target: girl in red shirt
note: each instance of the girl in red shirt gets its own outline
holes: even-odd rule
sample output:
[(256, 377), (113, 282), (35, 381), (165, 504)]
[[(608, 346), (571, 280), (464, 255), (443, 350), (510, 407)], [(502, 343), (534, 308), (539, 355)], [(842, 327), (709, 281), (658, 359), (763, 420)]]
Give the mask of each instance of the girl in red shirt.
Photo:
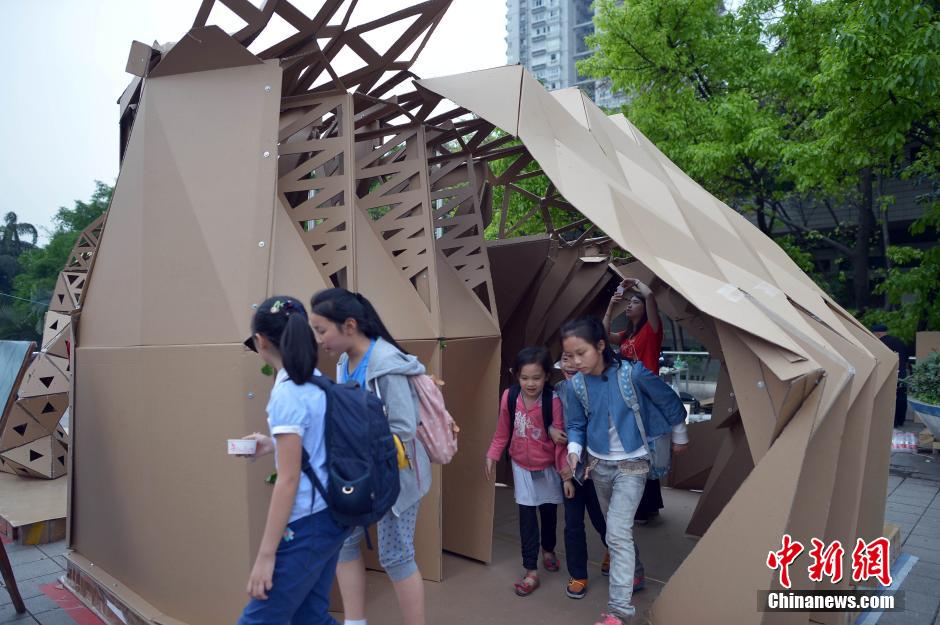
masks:
[[(620, 347), (621, 357), (631, 361), (640, 361), (650, 372), (659, 375), (659, 358), (663, 340), (663, 327), (659, 318), (657, 304), (650, 288), (641, 281), (634, 279), (622, 280), (620, 287), (611, 299), (603, 321), (611, 343)], [(616, 305), (626, 299), (625, 311), (628, 321), (628, 326), (623, 332), (615, 333), (610, 332), (612, 312)]]
[[(655, 299), (649, 286), (636, 279), (625, 279), (611, 299), (603, 321), (611, 343), (620, 347), (621, 358), (631, 361), (639, 361), (654, 374), (658, 375), (660, 370), (659, 359), (663, 341), (663, 329)], [(642, 498), (634, 518), (642, 524), (659, 515), (659, 510), (663, 508), (660, 480), (647, 480)], [(625, 311), (628, 321), (628, 326), (623, 332), (615, 333), (610, 332), (612, 313), (617, 304), (626, 298), (626, 307)]]

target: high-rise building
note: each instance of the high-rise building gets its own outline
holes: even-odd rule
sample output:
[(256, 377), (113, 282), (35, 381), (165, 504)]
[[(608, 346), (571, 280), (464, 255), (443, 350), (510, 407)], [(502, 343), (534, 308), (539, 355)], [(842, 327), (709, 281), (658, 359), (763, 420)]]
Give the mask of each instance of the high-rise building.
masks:
[(590, 56), (593, 52), (585, 43), (585, 37), (594, 33), (592, 0), (507, 0), (507, 56), (509, 64), (522, 64), (550, 90), (575, 86), (581, 88), (601, 107), (616, 108), (626, 100), (623, 95), (612, 91), (608, 80), (597, 80), (578, 74), (576, 62)]

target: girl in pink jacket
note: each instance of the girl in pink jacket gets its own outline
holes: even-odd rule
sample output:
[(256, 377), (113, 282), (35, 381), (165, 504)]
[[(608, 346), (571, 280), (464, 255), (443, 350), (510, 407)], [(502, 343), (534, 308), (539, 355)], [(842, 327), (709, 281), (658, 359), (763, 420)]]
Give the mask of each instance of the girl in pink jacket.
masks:
[[(543, 565), (547, 571), (559, 571), (559, 564), (554, 552), (556, 541), (557, 505), (564, 502), (560, 472), (566, 469), (565, 446), (556, 446), (549, 433), (550, 426), (563, 431), (563, 410), (561, 401), (548, 384), (552, 361), (548, 350), (543, 347), (526, 347), (518, 353), (513, 371), (517, 378), (517, 384), (503, 392), (497, 426), (485, 462), (485, 477), (493, 482), (495, 467), (508, 443), (519, 515), (522, 556), (525, 573), (522, 579), (514, 584), (516, 594), (523, 597), (531, 594), (539, 585), (537, 562), (540, 543), (543, 553)], [(510, 410), (510, 397), (514, 400), (514, 406)], [(538, 518), (541, 517), (541, 531)]]

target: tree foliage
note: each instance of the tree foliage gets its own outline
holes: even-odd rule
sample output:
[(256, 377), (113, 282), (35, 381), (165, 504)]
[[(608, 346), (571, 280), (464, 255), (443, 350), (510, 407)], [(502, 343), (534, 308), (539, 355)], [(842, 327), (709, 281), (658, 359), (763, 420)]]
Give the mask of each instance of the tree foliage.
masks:
[[(850, 305), (862, 310), (869, 300), (869, 257), (880, 241), (874, 196), (878, 178), (917, 175), (937, 177), (936, 137), (940, 74), (940, 32), (934, 3), (924, 0), (745, 0), (727, 12), (720, 0), (597, 0), (596, 32), (588, 41), (598, 51), (578, 66), (582, 73), (612, 79), (613, 87), (631, 96), (624, 113), (678, 165), (718, 197), (745, 213), (753, 213), (758, 226), (767, 234), (788, 229), (794, 243), (828, 246), (850, 262), (853, 291)], [(795, 213), (800, 202), (831, 208), (833, 204), (853, 207), (855, 219), (835, 232), (818, 233)]]
[(13, 295), (20, 299), (0, 314), (0, 338), (26, 338), (37, 339), (42, 320), (59, 274), (63, 269), (81, 232), (107, 210), (113, 190), (109, 185), (96, 180), (94, 192), (88, 202), (76, 200), (71, 208), (61, 207), (54, 218), (54, 229), (47, 244), (41, 248), (28, 249), (17, 258), (19, 270), (13, 281)]

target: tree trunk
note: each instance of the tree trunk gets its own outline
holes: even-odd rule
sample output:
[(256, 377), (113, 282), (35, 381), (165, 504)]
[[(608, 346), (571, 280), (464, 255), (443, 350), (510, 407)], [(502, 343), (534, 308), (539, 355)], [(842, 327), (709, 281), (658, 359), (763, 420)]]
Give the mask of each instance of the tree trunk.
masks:
[(870, 240), (875, 228), (875, 218), (873, 208), (873, 196), (872, 173), (870, 167), (862, 170), (859, 188), (861, 196), (858, 213), (858, 224), (855, 244), (852, 257), (853, 269), (854, 305), (860, 316), (867, 308), (870, 296), (869, 271)]
[(765, 204), (763, 197), (756, 197), (756, 203), (757, 223), (761, 232), (768, 236), (771, 236), (770, 228), (767, 223), (766, 215), (764, 210)]
[[(889, 208), (887, 203), (883, 203), (881, 211), (881, 231), (882, 239), (881, 244), (884, 257), (885, 275), (885, 280), (887, 280), (890, 271), (892, 267), (888, 252), (890, 245), (889, 220), (888, 212)], [(879, 200), (883, 202), (884, 195), (883, 186), (884, 180), (883, 175), (878, 175), (878, 184)], [(889, 304), (888, 295), (886, 291), (883, 297), (883, 307), (888, 310)]]

